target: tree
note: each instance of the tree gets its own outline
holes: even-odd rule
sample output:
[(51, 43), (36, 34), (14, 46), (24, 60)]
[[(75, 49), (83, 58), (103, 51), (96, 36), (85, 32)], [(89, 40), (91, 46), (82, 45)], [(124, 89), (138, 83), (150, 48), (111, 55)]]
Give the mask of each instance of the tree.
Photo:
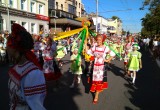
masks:
[(122, 30), (122, 35), (126, 35), (127, 32), (123, 29)]
[(142, 10), (143, 9), (144, 9), (145, 6), (149, 6), (149, 9), (150, 13), (147, 13), (145, 17), (141, 19), (142, 21), (142, 25), (143, 27), (141, 31), (141, 32), (144, 36), (145, 34), (148, 35), (148, 34), (152, 36), (154, 34), (160, 34), (160, 21), (159, 23), (160, 19), (160, 0), (145, 0), (143, 4)]
[(119, 20), (120, 18), (116, 16), (112, 16), (112, 19), (115, 20), (115, 19)]

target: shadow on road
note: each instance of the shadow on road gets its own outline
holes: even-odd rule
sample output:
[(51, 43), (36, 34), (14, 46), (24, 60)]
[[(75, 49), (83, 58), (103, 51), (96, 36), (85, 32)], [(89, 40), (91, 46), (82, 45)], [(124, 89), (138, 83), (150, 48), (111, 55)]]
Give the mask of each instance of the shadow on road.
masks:
[(9, 110), (9, 100), (8, 85), (8, 78), (9, 80), (8, 72), (8, 68), (9, 68), (7, 64), (2, 64), (4, 65), (0, 65), (0, 85), (1, 83), (0, 90), (0, 109), (5, 110)]
[[(142, 70), (140, 70), (137, 74), (136, 82), (135, 86), (131, 85), (129, 80), (128, 84), (123, 85), (128, 88), (130, 89), (127, 91), (128, 97), (126, 94), (126, 96), (130, 101), (133, 104), (138, 107), (142, 110), (160, 110), (160, 76), (160, 70), (155, 62), (153, 62), (150, 56), (149, 52), (146, 52), (142, 51), (142, 56), (143, 54), (142, 60), (143, 66)], [(131, 109), (126, 107), (125, 110), (133, 110)]]
[(57, 81), (52, 81), (47, 83), (48, 87), (47, 86), (48, 90), (48, 93), (45, 101), (45, 105), (47, 110), (79, 110), (78, 106), (77, 105), (74, 100), (74, 97), (78, 95), (82, 95), (81, 94), (80, 90), (78, 86), (73, 89), (70, 89), (69, 86), (72, 82), (73, 78), (73, 74), (69, 73), (71, 72), (65, 71), (67, 72), (64, 72), (63, 76)]

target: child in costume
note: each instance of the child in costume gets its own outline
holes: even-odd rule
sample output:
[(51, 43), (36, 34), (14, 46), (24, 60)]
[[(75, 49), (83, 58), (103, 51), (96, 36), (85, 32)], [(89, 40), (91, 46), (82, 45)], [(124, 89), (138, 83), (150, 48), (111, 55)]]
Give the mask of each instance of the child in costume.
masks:
[(78, 83), (79, 84), (81, 79), (82, 78), (80, 78), (82, 73), (81, 62), (81, 57), (79, 57), (78, 62), (78, 66), (76, 63), (77, 58), (78, 54), (78, 50), (76, 47), (73, 52), (73, 54), (72, 54), (70, 59), (72, 63), (71, 64), (71, 68), (70, 68), (72, 73), (74, 74), (74, 77), (72, 85), (71, 84), (70, 88), (74, 88), (75, 84)]
[(127, 40), (126, 38), (126, 43), (124, 47), (125, 54), (124, 55), (124, 66), (125, 72), (124, 76), (126, 76), (127, 72), (127, 71), (128, 58), (127, 57), (128, 53), (132, 51), (132, 48), (131, 48), (133, 44), (132, 40), (132, 36), (129, 36)]
[(56, 59), (58, 62), (58, 64), (61, 68), (63, 64), (62, 63), (61, 59), (65, 56), (65, 52), (64, 48), (66, 48), (62, 45), (61, 41), (58, 41), (57, 50), (57, 54)]
[[(127, 64), (128, 70), (128, 74), (130, 75), (131, 74), (132, 79), (133, 77), (132, 83), (135, 84), (136, 74), (137, 71), (142, 68), (142, 63), (141, 58), (142, 54), (138, 51), (136, 51), (140, 49), (141, 48), (137, 45), (139, 44), (133, 44), (132, 48), (134, 49), (130, 52), (129, 53), (127, 56), (128, 56), (128, 66)], [(132, 74), (130, 73), (133, 72)]]

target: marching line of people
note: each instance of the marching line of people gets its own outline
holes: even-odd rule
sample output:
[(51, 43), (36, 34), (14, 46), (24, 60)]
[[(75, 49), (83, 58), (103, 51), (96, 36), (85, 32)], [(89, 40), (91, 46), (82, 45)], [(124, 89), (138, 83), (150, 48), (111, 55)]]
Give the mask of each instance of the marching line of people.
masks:
[[(46, 94), (46, 81), (57, 80), (62, 76), (61, 69), (63, 69), (63, 59), (70, 51), (70, 63), (71, 61), (70, 70), (74, 76), (72, 83), (69, 88), (73, 88), (81, 82), (81, 75), (84, 74), (86, 75), (88, 84), (90, 84), (90, 91), (96, 95), (93, 100), (93, 104), (97, 103), (99, 99), (99, 95), (103, 90), (108, 88), (107, 75), (107, 71), (112, 68), (110, 67), (112, 60), (124, 60), (124, 67), (125, 71), (124, 75), (125, 79), (128, 76), (132, 78), (132, 83), (135, 84), (136, 74), (142, 67), (142, 63), (141, 58), (142, 54), (138, 51), (140, 47), (139, 47), (137, 41), (136, 43), (131, 35), (125, 39), (117, 37), (108, 37), (104, 34), (98, 34), (96, 37), (90, 36), (90, 38), (86, 40), (83, 46), (83, 51), (80, 57), (78, 57), (78, 51), (81, 40), (80, 38), (77, 38), (77, 35), (72, 36), (72, 37), (60, 40), (57, 42), (53, 41), (53, 36), (47, 35), (43, 36), (37, 35), (32, 36), (23, 27), (18, 24), (14, 23), (12, 26), (12, 32), (4, 42), (3, 38), (1, 33), (0, 36), (0, 50), (3, 57), (2, 50), (4, 50), (10, 59), (12, 58), (14, 64), (9, 71), (10, 80), (9, 81), (10, 104), (10, 108), (14, 110), (25, 108), (28, 110), (30, 109), (35, 110), (45, 110), (43, 104)], [(83, 62), (82, 64), (83, 59), (85, 62), (85, 67), (84, 72), (82, 68)], [(7, 46), (3, 47), (2, 44)]]

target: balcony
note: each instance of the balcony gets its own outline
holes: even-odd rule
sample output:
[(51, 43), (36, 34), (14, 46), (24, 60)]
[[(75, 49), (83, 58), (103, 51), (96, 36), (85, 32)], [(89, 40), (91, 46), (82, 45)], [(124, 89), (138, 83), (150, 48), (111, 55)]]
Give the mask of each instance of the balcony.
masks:
[(77, 5), (75, 0), (66, 0), (67, 3), (76, 7), (76, 5)]
[[(54, 19), (55, 15), (59, 18), (67, 18), (72, 19), (78, 17), (76, 15), (62, 10), (49, 10), (49, 15), (52, 19), (53, 17)], [(55, 13), (56, 11), (56, 15)]]

